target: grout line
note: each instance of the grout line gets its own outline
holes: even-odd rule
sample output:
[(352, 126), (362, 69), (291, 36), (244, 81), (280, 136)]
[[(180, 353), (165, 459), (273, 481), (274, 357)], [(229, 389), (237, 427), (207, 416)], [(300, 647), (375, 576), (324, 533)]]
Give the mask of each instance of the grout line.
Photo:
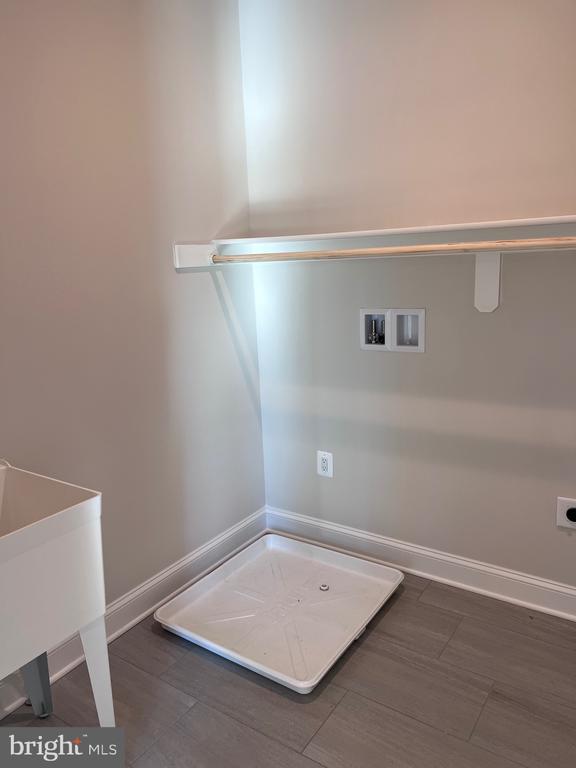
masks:
[(322, 728), (334, 714), (339, 706), (349, 692), (350, 691), (342, 686), (338, 686), (344, 690), (344, 694), (327, 715), (316, 729), (314, 732), (300, 751), (300, 754), (303, 754), (311, 742)]
[(319, 732), (328, 722), (336, 713), (336, 712), (340, 706), (344, 701), (349, 694), (359, 695), (349, 689), (344, 688), (345, 692), (343, 697), (340, 700), (322, 723), (317, 729), (300, 752), (303, 756), (317, 764), (324, 766), (324, 764), (320, 763), (313, 758), (308, 755), (304, 755), (305, 751)]
[[(471, 737), (491, 692), (489, 692), (485, 702), (482, 705), (470, 736), (467, 738), (448, 732), (414, 716), (397, 709), (389, 704), (384, 704), (364, 694), (361, 694), (353, 690), (349, 690), (348, 693), (387, 709), (399, 715), (431, 729), (445, 736), (467, 744), (477, 749), (484, 750), (501, 758), (503, 756), (470, 742)], [(521, 768), (528, 768), (523, 764), (517, 763), (517, 761), (511, 761), (523, 767)], [(345, 700), (343, 699), (338, 706)]]
[[(289, 745), (272, 735), (262, 731), (254, 725), (251, 725), (241, 720), (233, 714), (231, 712), (222, 710), (213, 700), (208, 700), (196, 699), (196, 703), (211, 710), (216, 712), (233, 721), (243, 728), (247, 729), (258, 735), (279, 745), (290, 752), (296, 755), (301, 755), (297, 748)], [(305, 749), (307, 745), (303, 748)]]
[[(422, 590), (420, 593), (417, 598), (417, 602), (422, 602), (422, 599), (424, 595), (428, 590), (435, 582), (432, 581), (428, 579), (428, 583), (426, 585)], [(425, 604), (427, 603), (422, 603)]]
[(305, 755), (302, 753), (295, 752), (295, 754), (303, 757), (307, 760), (315, 764), (316, 765), (321, 766), (321, 768), (326, 768), (326, 764), (318, 762), (315, 758), (308, 756), (310, 755)]
[(195, 698), (192, 705), (173, 722), (165, 726), (153, 741), (146, 749), (135, 756), (127, 765), (131, 765), (135, 763), (141, 758), (145, 756), (170, 729), (174, 727), (199, 703)]
[(477, 717), (471, 730), (469, 736), (467, 740), (470, 743), (482, 715), (485, 709), (489, 699), (494, 689), (495, 683), (494, 679), (490, 679), (490, 688), (484, 701), (481, 707)]
[[(200, 704), (214, 710), (236, 722), (240, 725), (249, 729), (273, 741), (296, 754), (300, 754), (296, 747), (290, 745), (271, 734), (261, 730), (255, 725), (251, 725), (242, 720), (234, 713), (229, 710), (222, 709), (220, 705), (212, 698), (201, 696), (197, 693), (192, 694), (176, 685), (169, 683), (161, 676), (156, 676), (159, 680), (194, 699), (196, 703)], [(258, 674), (252, 671), (252, 674), (256, 675)]]
[(463, 737), (433, 725), (429, 722), (421, 719), (412, 714), (408, 714), (404, 711), (398, 709), (389, 703), (385, 704), (369, 696), (364, 693), (360, 693), (353, 689), (348, 689), (345, 697), (339, 702), (338, 706), (340, 706), (348, 694), (351, 694), (374, 704), (385, 709), (387, 709), (399, 715), (431, 729), (436, 732), (457, 740), (461, 742), (468, 743), (468, 738)]
[(482, 678), (492, 683), (490, 693), (494, 692), (495, 686), (502, 686), (511, 688), (529, 695), (537, 696), (546, 701), (552, 704), (554, 700), (560, 703), (564, 706), (576, 712), (576, 704), (570, 699), (565, 698), (560, 694), (538, 686), (532, 686), (529, 684), (521, 682), (509, 682), (505, 680), (491, 677), (485, 673), (476, 671), (465, 666), (461, 666), (451, 661), (447, 661), (441, 657), (438, 660), (444, 665), (458, 672), (463, 672), (478, 678)]
[(334, 707), (334, 708), (328, 715), (321, 723), (301, 749), (299, 750), (299, 754), (303, 754), (313, 740), (321, 729), (333, 715), (337, 707), (339, 706), (340, 702)]
[(533, 636), (525, 633), (518, 629), (514, 629), (498, 624), (496, 620), (492, 621), (472, 615), (462, 614), (462, 621), (468, 621), (484, 627), (494, 627), (502, 632), (511, 634), (537, 644), (541, 644), (557, 651), (562, 650), (567, 653), (571, 650), (564, 645), (560, 645), (552, 641)]
[(519, 766), (522, 768), (530, 768), (530, 765), (528, 763), (520, 762), (512, 757), (506, 756), (494, 751), (488, 746), (482, 746), (469, 742), (472, 747), (481, 751), (487, 754), (490, 754), (502, 760), (508, 760), (511, 764)]
[(465, 617), (461, 616), (459, 621), (440, 651), (437, 657), (438, 660), (440, 660), (444, 652), (454, 637), (457, 632), (460, 628)]
[[(127, 664), (142, 673), (160, 682), (178, 692), (178, 693), (182, 693), (194, 701), (187, 710), (181, 716), (183, 717), (195, 704), (200, 703), (200, 699), (176, 686), (156, 674), (146, 670), (129, 660), (115, 655), (115, 658), (119, 661)], [(92, 693), (90, 683), (90, 699)], [(179, 716), (174, 722), (178, 722), (180, 718)]]
[[(450, 585), (446, 585), (441, 582), (430, 580), (430, 582), (420, 595), (418, 601), (435, 608), (460, 616), (462, 620), (467, 619), (492, 626), (504, 631), (512, 632), (526, 638), (568, 651), (572, 649), (572, 645), (559, 643), (551, 639), (544, 639), (522, 630), (521, 617), (517, 619), (520, 626), (513, 629), (507, 626), (503, 626), (499, 617), (483, 616), (473, 613), (465, 613), (459, 610), (436, 605), (435, 603), (426, 603), (422, 599), (427, 591), (434, 585), (447, 586), (466, 596), (478, 594)], [(550, 617), (573, 628), (573, 623), (566, 619), (523, 606), (515, 606), (503, 600), (497, 598), (479, 594), (479, 596), (495, 603), (502, 608), (514, 608), (519, 609), (526, 619), (525, 628), (529, 629), (534, 622), (538, 623), (543, 621), (542, 617)]]
[[(452, 639), (460, 626), (464, 617), (436, 606), (432, 606), (426, 603), (420, 604), (425, 607), (433, 610), (440, 615), (444, 614), (452, 620), (455, 616), (459, 617), (454, 628), (436, 653), (431, 655), (420, 650), (416, 650), (408, 645), (401, 639), (393, 638), (386, 633), (385, 625), (381, 631), (379, 626), (374, 625), (372, 630), (377, 636), (381, 636), (387, 643), (398, 646), (416, 654), (426, 659), (439, 660), (446, 647)], [(419, 602), (419, 598), (415, 601), (407, 597), (399, 596), (398, 601), (404, 600), (407, 605)], [(381, 609), (382, 615), (381, 619), (385, 617), (385, 610), (387, 606), (391, 607), (391, 600)], [(377, 614), (373, 621), (377, 618)]]
[[(257, 728), (239, 720), (227, 712), (224, 712), (214, 705), (201, 702), (200, 703), (207, 708), (217, 712), (239, 724), (241, 727), (246, 728), (254, 733), (278, 744), (282, 747), (295, 755), (302, 756), (303, 751), (306, 749), (311, 739), (306, 744), (301, 751), (298, 750), (294, 747), (290, 746), (267, 733), (262, 732)], [(321, 765), (314, 759), (306, 757), (316, 764)], [(321, 725), (316, 731), (314, 735), (320, 730)], [(331, 712), (326, 720), (333, 714)]]
[[(108, 645), (108, 650), (109, 654), (120, 660), (125, 661), (134, 667), (141, 670), (154, 677), (161, 679), (159, 675), (140, 665), (137, 662), (122, 655), (113, 649), (114, 641)], [(182, 659), (176, 658), (168, 664), (161, 674), (164, 674)], [(138, 623), (128, 631), (131, 631), (140, 625)], [(184, 651), (187, 649), (183, 648), (181, 649)]]

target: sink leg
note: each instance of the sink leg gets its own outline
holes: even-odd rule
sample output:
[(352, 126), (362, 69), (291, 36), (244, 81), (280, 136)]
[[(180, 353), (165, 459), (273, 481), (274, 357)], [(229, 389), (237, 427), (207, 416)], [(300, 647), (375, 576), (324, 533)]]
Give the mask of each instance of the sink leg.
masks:
[(53, 707), (48, 666), (47, 654), (43, 653), (31, 661), (21, 668), (21, 672), (24, 680), (26, 691), (34, 712), (37, 717), (44, 718), (52, 714)]
[(84, 650), (94, 698), (101, 727), (113, 727), (115, 722), (108, 654), (104, 615), (95, 621), (81, 629), (80, 634)]

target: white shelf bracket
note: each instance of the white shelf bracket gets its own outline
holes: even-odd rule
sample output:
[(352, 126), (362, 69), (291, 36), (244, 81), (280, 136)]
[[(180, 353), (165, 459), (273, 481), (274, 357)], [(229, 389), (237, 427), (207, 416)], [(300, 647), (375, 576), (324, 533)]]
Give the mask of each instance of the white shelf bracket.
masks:
[(483, 252), (476, 254), (475, 275), (475, 293), (474, 304), (476, 309), (480, 312), (489, 313), (494, 311), (498, 308), (500, 301), (501, 267), (501, 252)]
[(209, 266), (214, 265), (212, 259), (216, 252), (216, 248), (213, 242), (198, 242), (194, 243), (175, 243), (173, 247), (174, 267), (179, 272), (195, 271), (199, 269), (204, 269)]

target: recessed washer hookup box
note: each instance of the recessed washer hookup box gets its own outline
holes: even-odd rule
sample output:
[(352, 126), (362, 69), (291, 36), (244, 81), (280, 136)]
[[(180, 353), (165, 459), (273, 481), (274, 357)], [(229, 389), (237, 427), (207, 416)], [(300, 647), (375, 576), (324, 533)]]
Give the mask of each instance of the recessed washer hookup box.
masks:
[(361, 633), (403, 580), (403, 574), (398, 570), (353, 556), (275, 534), (267, 534), (230, 559), (156, 611), (155, 618), (168, 630), (222, 656), (303, 694), (311, 692), (345, 650)]

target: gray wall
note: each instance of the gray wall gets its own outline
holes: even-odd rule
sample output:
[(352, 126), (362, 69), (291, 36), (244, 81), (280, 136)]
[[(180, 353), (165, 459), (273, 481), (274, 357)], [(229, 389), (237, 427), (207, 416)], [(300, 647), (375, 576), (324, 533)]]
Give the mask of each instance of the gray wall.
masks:
[(246, 178), (240, 74), (237, 6), (234, 0), (50, 0), (4, 0), (0, 7), (0, 92), (3, 96), (0, 135), (0, 453), (16, 465), (103, 490), (104, 549), (108, 600), (114, 599), (260, 507), (264, 502), (252, 277), (250, 269), (228, 275), (175, 275), (170, 248), (175, 240), (208, 239), (246, 225)]
[[(573, 584), (576, 538), (555, 529), (555, 496), (576, 496), (575, 254), (505, 256), (502, 308), (488, 316), (473, 309), (473, 259), (461, 256), (358, 263), (258, 266), (256, 275), (268, 504)], [(576, 4), (568, 0), (486, 0), (480, 3), (451, 0), (240, 0), (251, 228), (255, 234), (325, 232), (576, 214), (576, 154), (573, 128), (576, 118), (576, 52), (571, 33), (576, 23)], [(358, 310), (371, 306), (428, 308), (428, 351), (422, 355), (364, 353), (359, 347)], [(334, 451), (335, 477), (329, 481), (315, 475), (315, 449)]]
[[(555, 528), (555, 504), (557, 495), (576, 497), (576, 358), (574, 354), (576, 253), (505, 255), (502, 306), (493, 314), (479, 314), (473, 307), (474, 273), (473, 256), (458, 256), (358, 262), (269, 265), (257, 266), (256, 281), (267, 493), (269, 505), (575, 585), (574, 561), (576, 538)], [(362, 307), (424, 307), (427, 311), (427, 353), (421, 354), (361, 351), (358, 314)], [(316, 476), (315, 450), (334, 452), (334, 479)]]
[(576, 25), (576, 2), (567, 0), (312, 0), (240, 0), (243, 67), (252, 230), (257, 234), (323, 232), (573, 214), (576, 208), (576, 146), (573, 127), (576, 120), (576, 51), (572, 33)]

